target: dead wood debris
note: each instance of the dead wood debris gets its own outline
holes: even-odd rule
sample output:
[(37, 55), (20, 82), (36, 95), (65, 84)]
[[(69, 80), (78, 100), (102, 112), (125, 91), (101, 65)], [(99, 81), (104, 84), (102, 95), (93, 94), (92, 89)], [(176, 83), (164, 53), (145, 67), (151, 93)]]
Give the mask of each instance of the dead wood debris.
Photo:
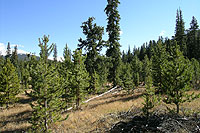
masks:
[[(157, 112), (151, 115), (148, 119), (142, 115), (142, 113), (137, 110), (133, 110), (135, 111), (122, 112), (114, 114), (110, 114), (104, 117), (98, 121), (98, 125), (102, 125), (100, 126), (102, 127), (97, 127), (95, 131), (94, 129), (92, 132), (96, 132), (119, 133), (181, 133), (200, 133), (200, 114), (196, 114), (189, 116), (184, 116), (168, 113), (161, 114)], [(111, 124), (111, 122), (115, 122), (115, 124)], [(102, 126), (103, 123), (104, 126)], [(107, 123), (110, 122), (109, 124)]]

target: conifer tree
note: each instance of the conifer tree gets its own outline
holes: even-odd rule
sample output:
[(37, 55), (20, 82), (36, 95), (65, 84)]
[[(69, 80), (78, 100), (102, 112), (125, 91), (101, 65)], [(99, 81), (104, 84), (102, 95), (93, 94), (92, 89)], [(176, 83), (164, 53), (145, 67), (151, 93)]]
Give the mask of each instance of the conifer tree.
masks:
[(175, 40), (176, 40), (178, 45), (180, 46), (180, 50), (182, 51), (184, 55), (187, 55), (186, 39), (185, 32), (185, 24), (183, 18), (182, 12), (180, 8), (179, 10), (177, 10), (176, 22), (175, 35)]
[(194, 72), (193, 70), (194, 74), (193, 72), (192, 83), (192, 87), (195, 89), (200, 89), (200, 81), (199, 83), (200, 75), (200, 65), (198, 61), (199, 60), (197, 60), (193, 58), (192, 58), (191, 62), (193, 67)]
[(2, 70), (0, 72), (0, 104), (6, 104), (7, 109), (9, 105), (9, 104), (15, 102), (17, 100), (16, 95), (19, 94), (20, 86), (18, 76), (16, 70), (14, 66), (11, 62), (9, 58), (7, 58), (3, 65)]
[(121, 85), (123, 89), (128, 91), (128, 92), (133, 90), (134, 89), (134, 85), (131, 73), (131, 65), (128, 63), (123, 63), (122, 65), (120, 77), (121, 81)]
[(146, 89), (144, 95), (143, 94), (144, 104), (143, 102), (144, 107), (142, 109), (144, 115), (148, 118), (150, 114), (150, 111), (155, 105), (158, 101), (158, 98), (155, 94), (155, 89), (151, 86), (153, 85), (152, 83), (152, 79), (150, 75), (148, 75), (145, 80), (146, 80)]
[(145, 55), (146, 55), (146, 48), (145, 43), (141, 46), (140, 51), (139, 56), (138, 56), (140, 60), (143, 60)]
[(69, 83), (70, 85), (71, 93), (74, 97), (74, 98), (76, 105), (76, 109), (78, 109), (80, 105), (80, 103), (83, 99), (86, 93), (86, 89), (89, 85), (88, 80), (89, 82), (88, 74), (85, 67), (84, 62), (82, 55), (82, 50), (75, 50), (73, 56), (73, 64), (72, 71), (70, 75), (70, 76), (69, 80), (70, 79)]
[(29, 69), (29, 65), (27, 61), (21, 61), (21, 64), (19, 68), (20, 70), (21, 75), (20, 73), (21, 77), (21, 83), (24, 90), (28, 89), (28, 81), (30, 76)]
[(73, 66), (72, 62), (71, 57), (72, 59), (71, 55), (72, 57), (71, 51), (67, 45), (67, 43), (64, 49), (63, 54), (64, 59), (62, 60), (61, 67), (59, 70), (60, 76), (61, 74), (64, 79), (63, 92), (63, 97), (65, 100), (66, 107), (67, 106), (71, 106), (72, 102), (73, 95), (69, 92), (71, 91), (70, 88), (69, 80), (72, 69), (72, 64)]
[(54, 62), (57, 62), (57, 45), (55, 43), (53, 53), (53, 58)]
[(187, 91), (191, 89), (190, 84), (190, 82), (192, 78), (192, 68), (190, 63), (188, 59), (185, 59), (182, 53), (179, 49), (178, 45), (175, 44), (175, 45), (174, 49), (173, 47), (168, 57), (168, 61), (163, 62), (163, 63), (161, 66), (161, 71), (163, 79), (162, 83), (162, 87), (165, 91), (165, 97), (163, 101), (168, 104), (175, 104), (176, 106), (176, 113), (179, 113), (180, 104), (190, 100), (196, 97), (194, 94), (190, 95), (186, 93)]
[(154, 45), (152, 39), (151, 41), (150, 39), (149, 44), (146, 50), (146, 53), (149, 59), (151, 59), (151, 58), (153, 55), (153, 49)]
[(18, 74), (19, 79), (21, 79), (20, 71), (19, 66), (18, 54), (17, 50), (18, 52), (17, 46), (17, 44), (14, 48), (14, 49), (10, 57), (11, 62), (15, 67)]
[(70, 68), (72, 61), (71, 63), (71, 58), (72, 56), (71, 51), (66, 43), (63, 54), (64, 60), (63, 61), (67, 68)]
[(142, 74), (141, 78), (142, 76), (142, 82), (143, 80), (146, 85), (147, 80), (146, 82), (146, 78), (149, 76), (152, 76), (152, 64), (151, 59), (150, 61), (147, 55), (145, 55), (142, 66)]
[(127, 54), (127, 63), (131, 63), (131, 62), (133, 58), (133, 54), (131, 52), (130, 46), (129, 46)]
[(6, 54), (5, 59), (6, 57), (6, 59), (11, 57), (11, 51), (10, 42), (8, 42)]
[(192, 20), (190, 24), (191, 27), (190, 28), (187, 34), (187, 46), (188, 58), (190, 59), (194, 58), (196, 59), (200, 58), (197, 56), (200, 54), (198, 54), (200, 47), (199, 49), (198, 40), (198, 28), (199, 26), (195, 17), (193, 16)]
[(152, 71), (153, 85), (158, 88), (160, 93), (161, 89), (160, 91), (161, 88), (161, 84), (163, 80), (162, 77), (161, 70), (161, 66), (165, 61), (167, 59), (167, 55), (165, 47), (161, 41), (159, 40), (156, 46), (155, 46), (153, 50), (152, 65)]
[(197, 49), (198, 47), (197, 51), (199, 51), (195, 54), (197, 54), (197, 60), (199, 60), (200, 62), (200, 30), (199, 28), (197, 35)]
[(132, 76), (135, 86), (138, 87), (139, 86), (140, 78), (140, 77), (142, 66), (141, 62), (137, 56), (135, 55), (133, 58), (132, 62), (131, 63), (131, 72), (132, 70), (131, 74), (132, 72)]
[(127, 62), (127, 56), (124, 51), (123, 49), (122, 54), (122, 62), (125, 63)]
[(98, 75), (97, 74), (95, 69), (97, 66), (97, 61), (96, 61), (98, 56), (104, 45), (104, 41), (102, 40), (102, 36), (104, 32), (104, 28), (100, 26), (97, 26), (97, 23), (93, 24), (93, 22), (95, 18), (91, 17), (87, 20), (87, 21), (83, 23), (81, 27), (83, 30), (84, 35), (86, 35), (86, 40), (83, 40), (81, 37), (79, 40), (80, 44), (78, 44), (79, 49), (83, 49), (84, 48), (87, 53), (87, 56), (85, 62), (87, 71), (89, 72), (90, 80), (89, 92), (93, 92), (95, 93), (97, 86), (94, 86), (98, 84), (98, 82), (96, 79)]
[(11, 55), (11, 61), (16, 68), (18, 67), (18, 58), (17, 45), (14, 47), (14, 50)]
[(3, 55), (0, 55), (0, 72), (2, 68), (3, 67), (4, 61)]
[(109, 80), (113, 82), (113, 86), (114, 86), (118, 85), (120, 80), (119, 78), (121, 62), (121, 56), (119, 40), (120, 40), (120, 24), (119, 26), (120, 16), (117, 8), (120, 3), (119, 0), (107, 0), (108, 3), (105, 9), (105, 12), (108, 18), (107, 19), (108, 23), (107, 25), (106, 32), (108, 32), (108, 39), (107, 44), (108, 42), (108, 48), (106, 52), (106, 56), (109, 57), (110, 57), (110, 61), (109, 76)]
[(49, 46), (48, 45), (49, 38), (46, 36), (44, 36), (41, 42), (39, 38), (39, 47), (41, 48), (40, 57), (39, 61), (38, 62), (35, 67), (36, 68), (30, 68), (31, 74), (31, 80), (30, 85), (32, 86), (32, 90), (30, 94), (29, 95), (34, 101), (31, 105), (31, 106), (33, 110), (32, 117), (30, 121), (31, 124), (34, 131), (39, 132), (37, 131), (44, 132), (49, 132), (50, 130), (50, 125), (55, 122), (61, 118), (60, 116), (61, 108), (63, 108), (63, 103), (61, 99), (61, 97), (63, 93), (61, 88), (62, 88), (63, 79), (59, 75), (57, 70), (54, 64), (49, 64), (47, 59), (53, 50), (53, 44)]
[(96, 62), (97, 60), (97, 64), (96, 73), (98, 74), (99, 78), (99, 86), (103, 86), (107, 83), (108, 71), (108, 65), (109, 65), (107, 57), (103, 55), (100, 55), (98, 56)]

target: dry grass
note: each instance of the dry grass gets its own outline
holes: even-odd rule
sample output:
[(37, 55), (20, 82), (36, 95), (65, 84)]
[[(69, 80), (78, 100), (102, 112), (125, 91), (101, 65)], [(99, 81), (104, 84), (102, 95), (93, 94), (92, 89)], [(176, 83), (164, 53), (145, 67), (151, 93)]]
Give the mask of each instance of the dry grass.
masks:
[(16, 104), (12, 107), (7, 108), (9, 109), (2, 109), (0, 112), (0, 132), (6, 132), (21, 131), (25, 130), (29, 127), (31, 126), (28, 122), (28, 120), (31, 114), (31, 108), (29, 104), (25, 102), (29, 102), (28, 96), (27, 98), (24, 94), (23, 94), (18, 97), (20, 98), (19, 103)]
[[(140, 91), (144, 89), (140, 88), (141, 89), (135, 90), (134, 94), (127, 94), (122, 91), (117, 93), (111, 93), (93, 100), (81, 106), (81, 110), (76, 111), (72, 111), (65, 114), (63, 114), (63, 117), (69, 114), (69, 118), (65, 121), (59, 122), (52, 126), (53, 127), (55, 132), (61, 132), (78, 133), (91, 132), (95, 130), (97, 128), (101, 128), (110, 125), (107, 123), (113, 123), (117, 122), (112, 119), (99, 123), (98, 121), (105, 117), (107, 115), (111, 113), (115, 113), (124, 111), (128, 111), (131, 108), (142, 108), (142, 101), (143, 103), (142, 95), (143, 91)], [(8, 109), (4, 109), (0, 111), (0, 132), (17, 131), (21, 131), (25, 130), (31, 126), (28, 122), (28, 120), (30, 117), (31, 112), (31, 108), (29, 104), (28, 104), (31, 100), (23, 94), (19, 96), (21, 100), (15, 106)], [(193, 109), (200, 109), (199, 107), (200, 103), (200, 99), (197, 99), (190, 103), (185, 103), (181, 106), (186, 110)], [(166, 109), (165, 105), (163, 104), (156, 108), (159, 109)], [(199, 93), (200, 91), (195, 91), (195, 93)]]
[(79, 133), (91, 131), (100, 126), (95, 124), (99, 119), (103, 117), (107, 114), (116, 112), (127, 111), (132, 106), (136, 107), (140, 107), (142, 102), (141, 93), (137, 93), (133, 95), (129, 94), (130, 95), (121, 92), (120, 93), (110, 94), (107, 95), (96, 99), (82, 106), (82, 110), (77, 111), (73, 112), (70, 113), (68, 120), (65, 121), (60, 123), (61, 124), (59, 128), (60, 131), (69, 132), (75, 132)]

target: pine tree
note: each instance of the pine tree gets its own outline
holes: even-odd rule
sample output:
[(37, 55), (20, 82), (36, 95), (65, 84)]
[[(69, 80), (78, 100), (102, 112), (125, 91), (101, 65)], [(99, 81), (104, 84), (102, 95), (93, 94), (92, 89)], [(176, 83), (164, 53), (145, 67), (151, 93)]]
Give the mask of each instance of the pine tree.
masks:
[(152, 80), (151, 76), (147, 76), (145, 80), (146, 80), (146, 89), (144, 95), (143, 94), (144, 104), (143, 102), (144, 107), (142, 109), (143, 113), (147, 118), (148, 119), (150, 114), (150, 110), (155, 106), (158, 101), (158, 98), (155, 94), (155, 90), (152, 86)]
[(54, 62), (57, 62), (57, 45), (55, 43), (53, 53), (53, 58)]
[(21, 78), (20, 81), (21, 79), (21, 84), (24, 91), (26, 91), (29, 87), (28, 88), (28, 83), (30, 75), (29, 69), (30, 71), (29, 67), (30, 69), (29, 62), (25, 60), (23, 61), (22, 61), (18, 64), (21, 64), (19, 66)]
[(131, 73), (131, 65), (128, 63), (123, 63), (122, 66), (120, 76), (121, 81), (121, 85), (123, 89), (129, 91), (127, 92), (133, 91), (134, 87), (134, 85)]
[(198, 57), (199, 53), (198, 55), (199, 50), (198, 39), (198, 28), (199, 26), (195, 17), (193, 16), (192, 20), (190, 24), (191, 27), (190, 28), (187, 34), (187, 46), (188, 58), (190, 59), (194, 58), (196, 59), (200, 58)]
[(108, 44), (108, 48), (106, 52), (106, 56), (110, 58), (110, 62), (109, 75), (109, 80), (113, 82), (113, 86), (114, 86), (118, 85), (120, 80), (119, 78), (121, 62), (121, 56), (119, 40), (120, 40), (120, 27), (119, 25), (120, 17), (119, 13), (117, 9), (119, 4), (120, 4), (119, 0), (107, 0), (108, 3), (105, 9), (106, 14), (108, 18), (107, 19), (108, 23), (107, 25), (106, 32), (108, 32), (108, 37), (109, 37), (107, 42)]
[(146, 48), (145, 43), (141, 46), (140, 51), (139, 56), (138, 56), (140, 60), (143, 60), (145, 55), (146, 55)]
[(72, 104), (72, 100), (73, 96), (70, 92), (70, 86), (69, 82), (70, 84), (69, 80), (72, 69), (72, 64), (73, 66), (72, 62), (71, 57), (72, 59), (71, 55), (72, 57), (71, 51), (67, 45), (66, 43), (66, 45), (63, 52), (63, 56), (64, 58), (61, 63), (60, 69), (58, 69), (59, 72), (65, 80), (64, 83), (63, 88), (64, 92), (63, 90), (63, 96), (62, 96), (65, 100), (66, 107), (67, 106), (71, 106)]
[(17, 101), (16, 95), (19, 94), (20, 86), (18, 76), (16, 72), (16, 70), (12, 63), (11, 63), (9, 58), (7, 58), (6, 61), (5, 61), (1, 71), (0, 72), (0, 104), (6, 104), (7, 109), (9, 105), (9, 104)]
[(0, 72), (2, 68), (3, 67), (4, 61), (3, 55), (0, 55)]
[(19, 79), (21, 79), (20, 71), (19, 66), (18, 54), (17, 50), (18, 52), (17, 46), (17, 44), (14, 48), (14, 50), (11, 55), (10, 58), (11, 62), (15, 67), (18, 74)]
[(100, 55), (98, 56), (96, 62), (97, 60), (97, 64), (96, 73), (98, 74), (99, 78), (99, 84), (100, 86), (104, 86), (107, 82), (108, 72), (108, 65), (109, 65), (107, 57), (103, 55)]
[(69, 80), (70, 79), (69, 83), (70, 85), (71, 93), (74, 97), (74, 98), (76, 105), (76, 109), (78, 109), (80, 105), (80, 103), (84, 97), (86, 93), (86, 89), (89, 85), (88, 80), (89, 82), (88, 74), (85, 67), (84, 62), (82, 55), (82, 50), (76, 50), (75, 52), (74, 50), (73, 59), (73, 64), (72, 71), (70, 75), (70, 76)]
[(39, 61), (38, 62), (35, 67), (30, 69), (31, 73), (31, 80), (30, 85), (32, 86), (32, 90), (30, 94), (29, 95), (34, 101), (34, 102), (30, 104), (33, 110), (32, 117), (30, 121), (32, 125), (33, 130), (37, 132), (37, 131), (44, 132), (49, 132), (50, 130), (50, 125), (55, 122), (59, 120), (60, 120), (61, 116), (60, 117), (61, 108), (63, 108), (63, 103), (61, 97), (63, 93), (61, 88), (62, 88), (63, 81), (62, 77), (60, 77), (56, 68), (54, 64), (52, 64), (48, 63), (48, 57), (51, 53), (53, 50), (53, 44), (49, 46), (47, 44), (49, 40), (48, 36), (44, 36), (40, 42), (39, 40), (39, 47), (41, 48), (40, 57)]
[(14, 47), (14, 50), (11, 55), (11, 63), (13, 63), (13, 64), (17, 69), (18, 67), (18, 58), (17, 45)]
[(167, 59), (167, 55), (165, 47), (161, 41), (159, 40), (153, 50), (152, 65), (152, 71), (153, 85), (159, 89), (158, 91), (160, 92), (161, 90), (161, 84), (163, 80), (162, 77), (161, 70), (161, 66), (166, 59)]
[(142, 70), (142, 77), (141, 75), (142, 79), (142, 82), (143, 80), (146, 85), (147, 80), (146, 82), (146, 78), (149, 76), (152, 76), (152, 61), (150, 60), (149, 59), (147, 55), (146, 54), (143, 61)]
[(140, 76), (142, 67), (142, 63), (136, 55), (133, 57), (133, 59), (131, 63), (131, 69), (132, 73), (131, 71), (132, 75), (132, 76), (135, 86), (138, 87), (140, 82)]
[(45, 63), (49, 62), (48, 58), (50, 54), (51, 54), (54, 49), (54, 44), (53, 44), (48, 47), (47, 43), (49, 42), (49, 36), (44, 35), (42, 39), (39, 38), (39, 46), (41, 50), (40, 51), (40, 57), (42, 57), (45, 62)]
[(190, 100), (196, 97), (197, 96), (187, 94), (186, 92), (191, 89), (190, 84), (190, 82), (192, 78), (192, 68), (190, 63), (188, 59), (185, 59), (182, 53), (179, 49), (178, 45), (175, 44), (175, 45), (174, 49), (173, 47), (168, 57), (168, 61), (163, 62), (163, 63), (161, 67), (161, 71), (163, 79), (162, 83), (162, 87), (165, 91), (165, 97), (163, 101), (168, 104), (175, 104), (176, 106), (176, 113), (178, 114), (179, 112), (180, 104)]
[(186, 39), (185, 32), (185, 28), (184, 24), (185, 25), (182, 14), (182, 12), (179, 8), (179, 10), (177, 10), (176, 22), (175, 35), (175, 40), (176, 40), (178, 45), (180, 46), (180, 50), (182, 51), (184, 55), (187, 55)]
[(150, 40), (149, 43), (148, 47), (147, 45), (146, 53), (149, 59), (151, 59), (151, 58), (153, 55), (153, 51), (154, 45), (152, 40)]
[(8, 42), (6, 54), (5, 59), (6, 57), (6, 59), (11, 57), (11, 51), (10, 42)]
[(129, 46), (127, 54), (127, 63), (131, 63), (131, 62), (133, 58), (133, 56), (130, 49), (130, 46)]
[(98, 75), (97, 74), (95, 69), (97, 66), (97, 61), (96, 61), (98, 56), (104, 45), (104, 41), (102, 40), (102, 36), (104, 32), (104, 28), (100, 26), (97, 26), (97, 23), (93, 24), (93, 22), (95, 18), (91, 17), (87, 20), (87, 21), (83, 23), (81, 27), (83, 30), (84, 35), (86, 35), (86, 40), (83, 40), (81, 37), (79, 40), (80, 44), (78, 44), (79, 49), (83, 49), (84, 48), (87, 53), (87, 56), (85, 62), (87, 71), (89, 72), (90, 80), (89, 92), (94, 92), (95, 94), (97, 86), (94, 85), (98, 84), (98, 81), (96, 79)]
[(192, 87), (195, 89), (200, 89), (200, 85), (199, 81), (200, 77), (200, 65), (198, 61), (196, 59), (192, 58), (191, 62), (193, 67), (194, 73), (193, 74), (192, 83)]
[(71, 63), (71, 58), (72, 56), (71, 51), (68, 46), (66, 43), (63, 54), (64, 60), (63, 61), (66, 67), (69, 68), (70, 68), (72, 61)]

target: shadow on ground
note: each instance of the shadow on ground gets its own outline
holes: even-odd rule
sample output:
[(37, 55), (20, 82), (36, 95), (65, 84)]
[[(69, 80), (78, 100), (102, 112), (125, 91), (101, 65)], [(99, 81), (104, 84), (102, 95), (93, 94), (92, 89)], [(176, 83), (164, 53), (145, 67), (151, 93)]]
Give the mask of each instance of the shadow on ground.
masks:
[(122, 97), (114, 99), (108, 100), (109, 101), (104, 101), (100, 103), (91, 105), (90, 106), (89, 108), (92, 109), (97, 107), (98, 106), (111, 103), (118, 101), (120, 101), (125, 102), (130, 100), (134, 100), (142, 96), (144, 94), (136, 94), (138, 95), (134, 95), (126, 97), (124, 96), (126, 95), (122, 95)]

